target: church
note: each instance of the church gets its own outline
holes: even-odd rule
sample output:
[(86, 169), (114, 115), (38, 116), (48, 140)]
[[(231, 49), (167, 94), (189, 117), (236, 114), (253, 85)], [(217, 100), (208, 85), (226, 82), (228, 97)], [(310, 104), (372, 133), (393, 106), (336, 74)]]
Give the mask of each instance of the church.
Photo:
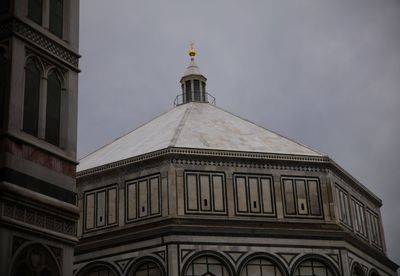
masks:
[(237, 276), (283, 276), (396, 275), (397, 266), (387, 258), (380, 212), (382, 201), (327, 156), (218, 107), (213, 96), (207, 93), (207, 79), (200, 71), (195, 62), (196, 51), (192, 46), (189, 51), (190, 62), (180, 81), (182, 92), (175, 100), (174, 108), (81, 159), (77, 171), (77, 187), (80, 216), (78, 227), (79, 242), (75, 249), (74, 269), (77, 276), (126, 275)]
[(181, 93), (175, 99), (174, 108), (77, 161), (76, 157), (79, 57), (79, 0), (2, 0), (0, 4), (0, 268), (0, 275), (23, 276), (308, 276), (397, 276), (398, 265), (389, 259), (386, 248), (381, 213), (382, 201), (328, 156), (220, 108), (216, 104), (215, 98), (207, 92), (207, 79), (195, 62), (196, 52), (192, 46), (189, 50), (189, 63), (180, 80)]

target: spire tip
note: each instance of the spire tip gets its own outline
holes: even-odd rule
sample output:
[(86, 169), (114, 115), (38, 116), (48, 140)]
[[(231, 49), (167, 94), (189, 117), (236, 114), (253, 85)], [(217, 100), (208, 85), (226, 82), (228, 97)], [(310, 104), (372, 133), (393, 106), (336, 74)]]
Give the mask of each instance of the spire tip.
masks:
[(194, 58), (196, 55), (196, 51), (194, 47), (194, 43), (191, 43), (190, 46), (188, 53), (191, 58), (191, 60), (194, 60)]

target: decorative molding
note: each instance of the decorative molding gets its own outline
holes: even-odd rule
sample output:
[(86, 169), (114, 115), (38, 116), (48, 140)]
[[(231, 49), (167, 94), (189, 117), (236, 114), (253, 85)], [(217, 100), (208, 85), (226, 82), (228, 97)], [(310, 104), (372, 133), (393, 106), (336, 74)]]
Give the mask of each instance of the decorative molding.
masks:
[(64, 265), (62, 265), (63, 263), (63, 249), (58, 247), (50, 246), (48, 246), (53, 253), (57, 261), (61, 268)]
[(78, 70), (79, 62), (80, 55), (79, 55), (68, 49), (64, 46), (58, 43), (41, 33), (22, 21), (16, 18), (12, 18), (7, 21), (3, 21), (0, 25), (0, 37), (10, 33), (14, 33), (22, 38), (27, 40), (40, 48), (45, 50), (50, 53), (54, 56), (62, 60), (71, 66), (76, 70)]
[(3, 206), (3, 216), (11, 218), (33, 225), (53, 231), (64, 234), (74, 236), (76, 233), (76, 223), (74, 222), (59, 218), (53, 215), (32, 209), (32, 208), (8, 201), (4, 201)]
[(351, 267), (354, 259), (352, 257), (348, 257), (348, 261), (349, 267)]
[[(271, 164), (260, 164), (259, 160), (270, 161), (290, 161), (318, 163), (321, 164), (328, 163), (330, 159), (325, 156), (310, 156), (292, 155), (278, 154), (247, 152), (242, 152), (218, 150), (195, 149), (185, 148), (177, 148), (171, 147), (168, 148), (141, 155), (92, 168), (78, 172), (77, 177), (81, 177), (120, 167), (125, 166), (155, 158), (172, 155), (171, 161), (176, 164), (203, 165), (209, 165), (235, 167), (275, 169), (299, 170), (303, 171), (326, 172), (327, 170), (321, 166), (297, 165)], [(225, 161), (227, 160), (200, 160), (200, 157), (229, 158), (234, 158), (234, 160)], [(249, 163), (244, 161), (238, 159), (249, 159)], [(174, 155), (181, 155), (182, 157), (178, 158)], [(189, 156), (189, 159), (183, 156)]]
[(290, 265), (290, 264), (293, 260), (293, 259), (300, 254), (297, 253), (277, 253), (286, 263), (289, 267)]
[[(31, 241), (30, 240), (17, 236), (13, 236), (12, 243), (12, 255), (10, 256), (14, 256), (18, 249), (27, 242)], [(50, 246), (52, 245), (47, 245), (47, 246), (52, 252), (53, 253), (56, 260), (60, 266), (61, 267), (62, 267), (63, 253), (63, 249), (58, 247)]]
[(16, 252), (24, 243), (30, 241), (26, 239), (21, 237), (15, 236), (13, 236), (12, 247), (12, 255), (13, 257)]
[(166, 256), (166, 252), (164, 250), (162, 251), (158, 251), (153, 254), (155, 254), (160, 257), (163, 261), (166, 261), (165, 256)]
[(122, 272), (124, 272), (130, 262), (136, 258), (127, 258), (129, 259), (118, 260), (120, 261), (115, 261), (116, 265), (120, 268)]
[(233, 262), (234, 263), (236, 264), (239, 259), (246, 253), (248, 252), (231, 251), (225, 251), (223, 252), (227, 254), (227, 255)]
[(291, 165), (275, 164), (260, 164), (252, 162), (225, 161), (200, 160), (196, 160), (194, 155), (192, 159), (172, 159), (172, 164), (187, 165), (210, 166), (238, 167), (243, 168), (269, 169), (286, 170), (300, 171), (317, 172), (325, 172), (325, 169), (320, 167), (308, 166), (304, 165), (298, 166)]
[(186, 256), (187, 258), (189, 254), (195, 251), (194, 249), (181, 249), (180, 252), (180, 257), (181, 261), (185, 260)]
[(326, 254), (338, 265), (336, 266), (340, 267), (340, 263), (338, 254), (336, 254), (330, 253), (332, 254)]

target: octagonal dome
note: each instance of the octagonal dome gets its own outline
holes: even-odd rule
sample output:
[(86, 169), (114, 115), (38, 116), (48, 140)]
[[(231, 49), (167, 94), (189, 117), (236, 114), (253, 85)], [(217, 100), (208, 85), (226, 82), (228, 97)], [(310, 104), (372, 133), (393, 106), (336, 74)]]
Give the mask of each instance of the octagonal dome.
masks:
[(280, 154), (288, 155), (322, 156), (322, 154), (301, 144), (289, 139), (208, 103), (192, 102), (176, 107), (105, 146), (81, 159), (77, 171), (82, 171), (141, 155), (171, 147), (180, 148), (203, 149)]

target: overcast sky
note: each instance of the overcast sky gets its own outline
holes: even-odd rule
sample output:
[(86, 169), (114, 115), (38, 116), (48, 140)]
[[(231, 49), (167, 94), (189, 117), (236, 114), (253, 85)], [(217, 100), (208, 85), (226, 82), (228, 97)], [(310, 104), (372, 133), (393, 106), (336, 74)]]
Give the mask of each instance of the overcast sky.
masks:
[(80, 64), (78, 156), (82, 156), (172, 108), (174, 97), (180, 93), (179, 80), (189, 61), (187, 49), (190, 42), (194, 42), (198, 52), (196, 61), (204, 75), (208, 78), (208, 92), (216, 97), (217, 105), (261, 125), (307, 145), (328, 155), (383, 200), (382, 213), (389, 256), (400, 264), (400, 13), (400, 1), (390, 0), (381, 1), (373, 0), (320, 1), (312, 0), (290, 1), (187, 1), (81, 0), (80, 28)]

